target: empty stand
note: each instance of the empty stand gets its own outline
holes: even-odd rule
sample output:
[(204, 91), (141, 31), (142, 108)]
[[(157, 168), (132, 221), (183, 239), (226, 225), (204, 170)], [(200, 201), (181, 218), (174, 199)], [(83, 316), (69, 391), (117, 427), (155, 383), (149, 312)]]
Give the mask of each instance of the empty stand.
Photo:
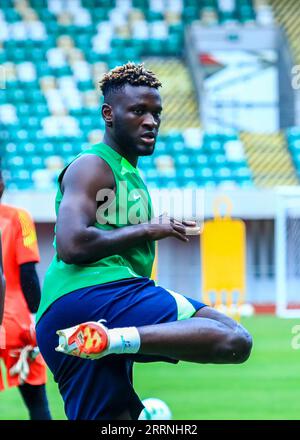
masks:
[(283, 133), (268, 134), (242, 133), (241, 136), (245, 146), (245, 150), (249, 161), (249, 166), (253, 174), (254, 183), (259, 187), (273, 187), (279, 185), (297, 185), (298, 181), (292, 161), (288, 151)]
[(245, 157), (233, 161), (228, 149), (228, 142), (238, 142), (237, 135), (201, 133), (196, 100), (189, 72), (182, 59), (185, 27), (194, 20), (201, 20), (203, 24), (236, 22), (251, 23), (255, 18), (255, 10), (250, 0), (229, 1), (215, 0), (63, 0), (8, 0), (1, 5), (0, 16), (0, 62), (6, 70), (6, 90), (0, 90), (0, 129), (3, 142), (1, 149), (7, 186), (12, 189), (47, 188), (53, 186), (59, 170), (90, 144), (102, 139), (104, 125), (99, 113), (101, 98), (98, 89), (99, 78), (108, 69), (128, 61), (145, 61), (147, 66), (158, 74), (164, 84), (162, 91), (165, 106), (161, 135), (154, 158), (145, 158), (140, 164), (147, 180), (152, 186), (220, 185), (249, 185), (252, 181)]

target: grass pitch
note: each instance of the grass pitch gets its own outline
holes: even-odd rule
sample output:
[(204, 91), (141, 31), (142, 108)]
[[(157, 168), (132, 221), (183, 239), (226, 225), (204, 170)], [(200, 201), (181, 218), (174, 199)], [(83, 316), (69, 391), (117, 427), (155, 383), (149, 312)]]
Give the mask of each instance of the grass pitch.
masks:
[[(173, 419), (190, 420), (213, 419), (226, 420), (253, 419), (265, 419), (269, 420), (280, 419), (292, 420), (300, 418), (300, 350), (294, 350), (291, 345), (293, 326), (300, 323), (296, 320), (284, 320), (269, 316), (257, 316), (249, 318), (244, 318), (243, 323), (253, 335), (254, 345), (251, 357), (245, 364), (237, 365), (202, 365), (182, 362), (176, 365), (162, 363), (140, 364), (135, 365), (135, 388), (141, 398), (154, 397), (162, 399), (169, 405), (173, 415)], [(16, 389), (10, 389), (0, 393), (0, 420), (22, 420), (28, 418), (25, 408)], [(54, 419), (65, 419), (62, 400), (49, 372), (49, 381), (47, 387), (52, 415)]]

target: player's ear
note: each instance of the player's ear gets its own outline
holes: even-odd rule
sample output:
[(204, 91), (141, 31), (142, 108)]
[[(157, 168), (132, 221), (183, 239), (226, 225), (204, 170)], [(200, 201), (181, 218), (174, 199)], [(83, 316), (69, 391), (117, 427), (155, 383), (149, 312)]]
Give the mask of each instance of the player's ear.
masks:
[(112, 126), (113, 118), (113, 112), (112, 108), (109, 104), (105, 103), (102, 106), (102, 116), (107, 126), (111, 127)]

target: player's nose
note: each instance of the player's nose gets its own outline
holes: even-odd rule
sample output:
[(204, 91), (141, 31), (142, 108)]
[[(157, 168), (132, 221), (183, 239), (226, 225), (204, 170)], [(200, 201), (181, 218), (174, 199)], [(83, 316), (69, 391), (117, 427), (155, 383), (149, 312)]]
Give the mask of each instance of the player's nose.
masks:
[(152, 129), (157, 127), (158, 126), (158, 122), (156, 121), (154, 117), (151, 113), (146, 113), (142, 123), (142, 125), (145, 129), (146, 128), (153, 130)]

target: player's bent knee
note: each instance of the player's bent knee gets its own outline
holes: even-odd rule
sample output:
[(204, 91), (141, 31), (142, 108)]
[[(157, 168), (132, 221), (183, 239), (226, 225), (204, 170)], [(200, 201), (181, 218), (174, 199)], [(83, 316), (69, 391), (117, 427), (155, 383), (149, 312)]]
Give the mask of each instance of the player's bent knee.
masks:
[(236, 331), (229, 333), (227, 337), (227, 341), (225, 347), (225, 355), (227, 359), (228, 363), (242, 363), (246, 361), (249, 357), (251, 352), (252, 346), (252, 337), (247, 331), (243, 330), (244, 331)]
[(237, 329), (229, 331), (222, 335), (215, 347), (215, 362), (220, 363), (229, 363), (236, 364), (245, 362), (249, 357), (251, 352), (252, 346), (252, 339), (250, 335), (245, 329)]

